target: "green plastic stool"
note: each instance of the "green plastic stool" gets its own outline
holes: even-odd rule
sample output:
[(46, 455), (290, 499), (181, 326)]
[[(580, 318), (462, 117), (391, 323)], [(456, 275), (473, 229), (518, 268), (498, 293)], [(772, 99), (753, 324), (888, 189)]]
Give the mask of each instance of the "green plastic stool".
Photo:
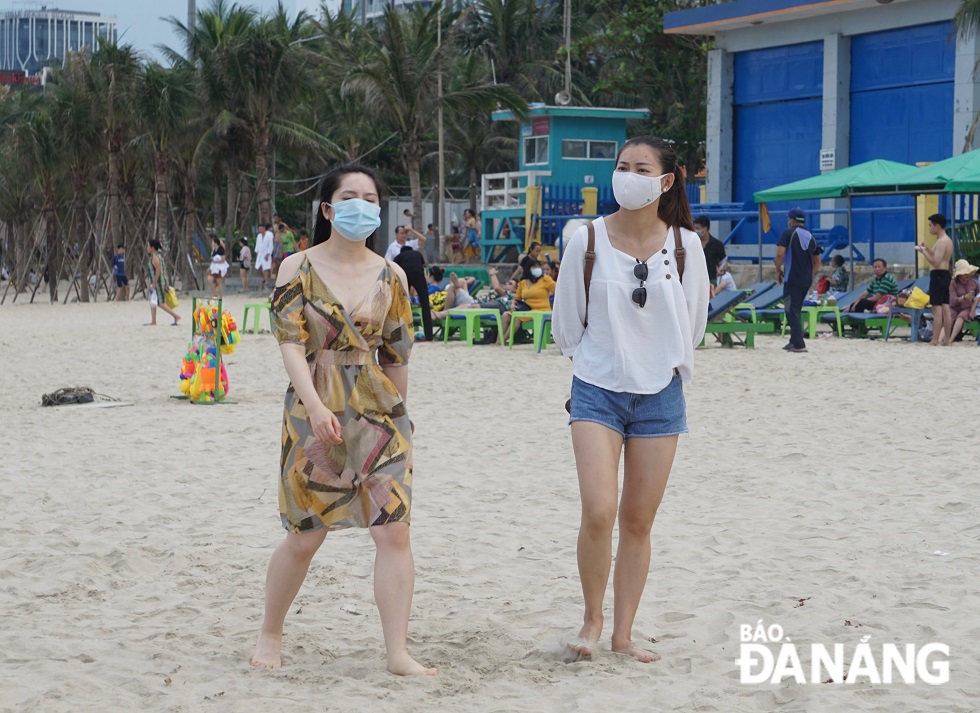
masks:
[(513, 348), (515, 332), (520, 322), (525, 322), (530, 320), (532, 323), (532, 330), (536, 352), (540, 353), (542, 349), (546, 347), (546, 341), (550, 336), (552, 311), (533, 310), (513, 313), (509, 331), (509, 349)]
[(263, 310), (269, 314), (270, 332), (274, 332), (273, 322), (271, 312), (271, 304), (268, 302), (258, 302), (256, 303), (245, 303), (244, 313), (242, 321), (242, 331), (247, 331), (247, 324), (250, 310), (253, 314), (253, 327), (252, 331), (255, 335), (259, 333), (259, 327), (260, 315)]
[(495, 309), (475, 308), (471, 309), (450, 309), (443, 321), (443, 339), (444, 343), (448, 342), (451, 322), (462, 320), (462, 325), (457, 324), (452, 326), (458, 326), (463, 330), (462, 335), (469, 347), (473, 345), (475, 332), (483, 326), (483, 319), (491, 318), (495, 321), (498, 332), (498, 338), (502, 340), (502, 332), (500, 320), (500, 312)]

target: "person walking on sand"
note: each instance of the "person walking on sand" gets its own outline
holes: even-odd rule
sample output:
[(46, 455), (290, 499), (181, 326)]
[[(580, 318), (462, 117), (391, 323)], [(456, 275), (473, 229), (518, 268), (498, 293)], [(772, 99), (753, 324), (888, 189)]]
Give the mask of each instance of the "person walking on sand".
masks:
[(953, 244), (945, 229), (947, 222), (945, 216), (936, 213), (928, 218), (928, 229), (930, 234), (936, 237), (935, 243), (931, 248), (923, 242), (914, 248), (924, 255), (930, 266), (929, 294), (933, 317), (933, 336), (931, 342), (933, 346), (948, 346), (951, 342), (953, 324), (949, 290), (951, 278), (950, 263), (953, 253)]
[(174, 318), (173, 326), (177, 325), (182, 317), (165, 303), (165, 292), (170, 285), (164, 260), (160, 253), (163, 245), (155, 239), (149, 241), (147, 245), (147, 251), (149, 258), (147, 265), (148, 274), (150, 278), (148, 294), (151, 311), (151, 321), (148, 326), (156, 326), (156, 311), (158, 307)]
[(264, 618), (251, 665), (268, 668), (280, 667), (283, 621), (305, 578), (312, 558), (330, 530), (367, 526), (376, 546), (374, 589), (385, 643), (387, 670), (399, 675), (434, 675), (437, 670), (422, 666), (407, 653), (406, 640), (414, 587), (414, 566), (409, 534), (412, 487), (412, 427), (406, 407), (408, 381), (407, 368), (412, 345), (413, 321), (406, 277), (402, 269), (373, 252), (371, 243), (380, 224), (381, 187), (371, 170), (358, 165), (341, 165), (328, 172), (322, 180), (312, 248), (283, 260), (272, 299), (272, 313), (283, 362), (291, 383), (285, 396), (279, 493), (280, 516), (287, 535), (274, 551), (267, 570)]
[(788, 227), (782, 233), (778, 241), (775, 259), (777, 282), (783, 285), (783, 297), (786, 319), (791, 332), (790, 341), (782, 348), (791, 353), (803, 353), (807, 352), (801, 318), (803, 302), (812, 285), (813, 277), (821, 266), (821, 251), (814, 237), (805, 227), (805, 212), (799, 207), (789, 210), (787, 219)]
[[(626, 141), (618, 155), (611, 185), (620, 210), (578, 230), (567, 245), (557, 285), (553, 313), (554, 338), (565, 356), (574, 357), (569, 419), (583, 511), (577, 544), (578, 566), (585, 606), (584, 623), (577, 638), (567, 644), (573, 655), (593, 656), (604, 626), (603, 601), (610, 573), (613, 529), (618, 517), (619, 542), (613, 579), (614, 599), (612, 650), (648, 664), (660, 657), (632, 642), (632, 628), (649, 571), (652, 525), (667, 484), (679, 435), (688, 431), (682, 383), (689, 383), (693, 375), (693, 354), (705, 331), (710, 290), (704, 254), (694, 226), (674, 148), (663, 139), (643, 135)], [(626, 452), (622, 496), (618, 499), (618, 467), (622, 453)], [(594, 240), (594, 259), (586, 265), (587, 245)]]

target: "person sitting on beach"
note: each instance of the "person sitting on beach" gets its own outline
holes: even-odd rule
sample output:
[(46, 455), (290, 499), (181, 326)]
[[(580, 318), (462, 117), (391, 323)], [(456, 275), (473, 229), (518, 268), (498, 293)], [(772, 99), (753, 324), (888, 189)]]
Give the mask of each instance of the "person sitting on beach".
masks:
[(429, 286), (429, 290), (430, 294), (437, 291), (445, 290), (450, 283), (450, 279), (445, 273), (445, 269), (438, 266), (430, 266), (427, 272), (427, 279)]
[(846, 292), (849, 284), (849, 274), (845, 266), (845, 261), (842, 255), (834, 255), (830, 263), (834, 269), (829, 279), (829, 292)]
[(728, 263), (727, 258), (718, 263), (717, 270), (717, 283), (713, 288), (712, 296), (716, 296), (721, 292), (725, 290), (737, 290), (736, 284), (731, 274), (728, 270)]
[(953, 272), (953, 278), (950, 283), (949, 294), (949, 301), (953, 323), (950, 342), (955, 341), (961, 332), (964, 322), (969, 321), (973, 318), (980, 295), (980, 283), (974, 278), (980, 268), (971, 264), (965, 259), (956, 260)]
[(448, 309), (468, 308), (474, 308), (479, 306), (476, 298), (470, 294), (469, 289), (475, 279), (471, 277), (461, 278), (454, 272), (449, 275), (450, 284), (446, 288), (446, 297), (442, 305), (432, 313), (432, 319), (445, 319)]
[(523, 253), (518, 256), (518, 265), (511, 276), (510, 280), (525, 280), (532, 276), (530, 274), (531, 263), (539, 258), (542, 248), (541, 244), (537, 242), (532, 242), (527, 252)]
[[(517, 288), (515, 281), (510, 280), (503, 285), (499, 282), (497, 268), (490, 268), (489, 273), (491, 281), (491, 288), (497, 297), (487, 300), (480, 300), (473, 298), (466, 291), (465, 296), (451, 283), (447, 289), (446, 304), (451, 306), (446, 306), (442, 309), (432, 313), (433, 319), (445, 319), (449, 309), (493, 309), (503, 313), (510, 309), (513, 301), (513, 294)], [(460, 278), (456, 277), (457, 282), (462, 283)], [(453, 272), (451, 278), (456, 276)]]
[(504, 336), (509, 333), (510, 322), (514, 317), (514, 311), (551, 311), (552, 307), (551, 300), (555, 292), (556, 282), (551, 278), (544, 275), (544, 270), (539, 260), (533, 259), (530, 265), (530, 278), (519, 282), (514, 296), (515, 300), (514, 307), (503, 314), (501, 326)]
[(885, 295), (898, 295), (898, 287), (894, 278), (887, 270), (887, 264), (884, 259), (876, 258), (873, 264), (874, 278), (869, 286), (852, 304), (847, 312), (869, 312), (873, 311), (876, 303)]

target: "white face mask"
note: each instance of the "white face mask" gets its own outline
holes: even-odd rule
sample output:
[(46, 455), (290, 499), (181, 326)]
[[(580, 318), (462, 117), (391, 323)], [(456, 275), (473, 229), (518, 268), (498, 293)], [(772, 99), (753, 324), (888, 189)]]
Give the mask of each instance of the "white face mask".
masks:
[(615, 171), (612, 177), (612, 184), (615, 201), (623, 208), (629, 210), (638, 210), (647, 206), (656, 201), (662, 194), (661, 182), (668, 174), (655, 177), (644, 176), (633, 172)]
[(534, 267), (529, 271), (533, 277), (538, 278), (543, 275), (543, 269), (540, 267)]

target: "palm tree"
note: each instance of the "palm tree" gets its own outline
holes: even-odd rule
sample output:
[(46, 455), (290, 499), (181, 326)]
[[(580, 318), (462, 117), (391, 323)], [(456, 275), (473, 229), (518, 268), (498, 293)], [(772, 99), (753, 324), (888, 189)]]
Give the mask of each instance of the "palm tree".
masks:
[[(46, 90), (52, 101), (52, 108), (57, 124), (61, 127), (64, 156), (72, 186), (71, 235), (70, 240), (82, 249), (81, 274), (86, 277), (96, 271), (96, 245), (86, 239), (87, 223), (86, 206), (89, 190), (90, 179), (94, 171), (93, 158), (101, 142), (95, 100), (89, 80), (89, 63), (86, 56), (79, 54), (71, 54), (66, 59), (64, 66), (49, 79)], [(81, 279), (79, 298), (83, 303), (89, 301), (89, 279)]]
[(183, 67), (168, 69), (156, 63), (149, 63), (140, 68), (134, 92), (133, 104), (141, 131), (139, 139), (147, 144), (152, 151), (154, 170), (154, 217), (152, 238), (161, 241), (164, 235), (165, 216), (169, 211), (169, 174), (173, 159), (173, 146), (187, 130), (187, 125), (196, 109), (193, 80), (193, 74)]
[(311, 74), (308, 70), (315, 55), (302, 45), (308, 37), (309, 19), (303, 11), (291, 20), (281, 4), (269, 16), (259, 17), (252, 10), (220, 0), (214, 0), (209, 8), (198, 13), (195, 26), (190, 29), (174, 18), (169, 19), (183, 39), (187, 54), (186, 58), (169, 49), (164, 52), (172, 61), (189, 63), (195, 67), (205, 104), (213, 115), (213, 130), (218, 135), (227, 135), (237, 128), (248, 137), (254, 155), (259, 222), (270, 222), (272, 215), (269, 186), (271, 149), (277, 144), (300, 144), (320, 151), (326, 144), (315, 132), (291, 120), (290, 115), (309, 87)]
[(109, 231), (111, 245), (118, 245), (122, 241), (123, 229), (122, 205), (124, 185), (124, 149), (133, 132), (133, 113), (131, 104), (139, 68), (139, 58), (132, 45), (122, 45), (102, 38), (90, 61), (90, 75), (91, 87), (99, 106), (100, 128), (104, 138), (104, 147), (107, 163)]
[[(371, 57), (368, 63), (355, 67), (344, 83), (343, 93), (357, 93), (362, 96), (368, 109), (374, 116), (384, 117), (400, 135), (402, 159), (410, 180), (415, 228), (421, 230), (422, 201), (421, 182), (421, 168), (426, 152), (425, 141), (432, 133), (439, 103), (436, 81), (437, 74), (448, 67), (455, 51), (455, 25), (449, 24), (440, 45), (437, 40), (437, 26), (443, 12), (441, 3), (437, 2), (427, 10), (417, 5), (405, 15), (389, 6), (385, 12), (377, 37), (372, 37)], [(447, 91), (440, 99), (444, 110), (451, 115), (457, 113), (489, 112), (494, 106), (504, 106), (522, 114), (526, 109), (526, 103), (508, 86), (485, 82)]]
[[(476, 112), (457, 112), (450, 115), (446, 124), (446, 147), (465, 176), (470, 189), (470, 209), (475, 212), (479, 177), (480, 173), (508, 169), (517, 146), (516, 140), (504, 134), (500, 122), (493, 122), (488, 111)], [(483, 58), (476, 53), (458, 58), (449, 74), (450, 80), (450, 91), (478, 84), (485, 80), (487, 69)]]
[(498, 82), (509, 85), (528, 101), (550, 101), (563, 81), (562, 71), (556, 61), (562, 42), (562, 17), (557, 3), (541, 3), (537, 0), (477, 0), (464, 17), (460, 42), (464, 53), (480, 53), (491, 66), (492, 77)]
[(46, 267), (50, 298), (53, 303), (58, 301), (58, 284), (61, 271), (61, 246), (57, 226), (57, 209), (63, 190), (64, 163), (60, 131), (55, 118), (50, 98), (44, 95), (21, 93), (18, 99), (18, 113), (15, 122), (10, 126), (7, 138), (18, 163), (29, 165), (33, 188), (40, 199), (46, 247)]

